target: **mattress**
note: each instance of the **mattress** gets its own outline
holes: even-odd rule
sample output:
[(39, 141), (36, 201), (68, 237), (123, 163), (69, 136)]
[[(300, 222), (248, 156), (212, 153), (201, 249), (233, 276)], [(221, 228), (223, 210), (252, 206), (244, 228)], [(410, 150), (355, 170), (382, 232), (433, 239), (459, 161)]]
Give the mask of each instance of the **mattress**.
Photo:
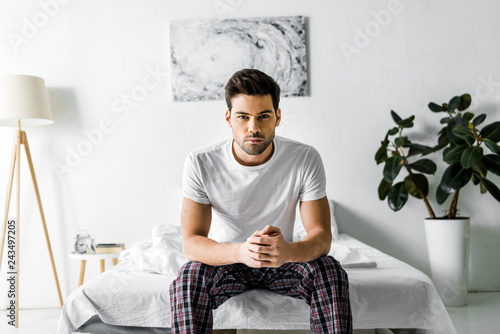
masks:
[[(418, 270), (361, 242), (347, 234), (340, 234), (335, 243), (354, 250), (377, 263), (377, 267), (361, 268), (345, 267), (349, 278), (351, 303), (353, 314), (353, 325), (355, 329), (390, 328), (417, 328), (428, 334), (451, 334), (456, 333), (446, 310), (429, 277)], [(156, 274), (142, 271), (124, 271), (119, 267), (109, 270), (83, 285), (68, 297), (63, 307), (57, 330), (57, 334), (70, 334), (87, 323), (98, 322), (115, 326), (131, 326), (151, 329), (167, 333), (170, 326), (170, 313), (169, 288), (171, 282), (175, 279), (175, 275)], [(214, 329), (273, 329), (280, 330), (309, 329), (309, 307), (304, 301), (281, 295), (265, 290), (250, 290), (230, 299), (214, 311)]]

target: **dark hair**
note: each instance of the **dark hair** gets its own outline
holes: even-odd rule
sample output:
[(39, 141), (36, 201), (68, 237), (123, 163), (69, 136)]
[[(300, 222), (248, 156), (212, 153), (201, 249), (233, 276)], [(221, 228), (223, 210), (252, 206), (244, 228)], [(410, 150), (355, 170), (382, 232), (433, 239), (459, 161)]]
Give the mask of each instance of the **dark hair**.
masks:
[(256, 69), (243, 69), (233, 74), (233, 75), (229, 80), (225, 87), (225, 96), (227, 107), (231, 112), (232, 106), (231, 100), (239, 94), (252, 95), (271, 95), (274, 110), (276, 111), (279, 107), (280, 93), (280, 89), (277, 83), (269, 76), (263, 72)]

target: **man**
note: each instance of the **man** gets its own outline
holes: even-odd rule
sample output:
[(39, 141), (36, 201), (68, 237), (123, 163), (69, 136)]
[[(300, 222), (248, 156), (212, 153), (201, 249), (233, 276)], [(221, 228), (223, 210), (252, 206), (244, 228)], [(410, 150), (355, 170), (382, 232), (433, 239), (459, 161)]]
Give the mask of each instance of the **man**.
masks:
[[(184, 250), (189, 262), (180, 269), (179, 276), (171, 285), (172, 333), (212, 333), (213, 320), (212, 311), (232, 296), (253, 288), (262, 288), (305, 300), (311, 307), (311, 329), (313, 333), (352, 333), (352, 318), (349, 300), (347, 275), (336, 260), (326, 255), (329, 251), (331, 243), (330, 209), (326, 195), (325, 172), (319, 155), (315, 148), (274, 135), (281, 120), (279, 101), (280, 88), (271, 77), (258, 70), (245, 69), (235, 73), (227, 84), (225, 90), (228, 109), (225, 115), (226, 123), (233, 131), (233, 138), (198, 151), (192, 152), (186, 160), (183, 181), (184, 198), (181, 216)], [(300, 201), (300, 213), (307, 236), (299, 242), (291, 242), (296, 209)]]

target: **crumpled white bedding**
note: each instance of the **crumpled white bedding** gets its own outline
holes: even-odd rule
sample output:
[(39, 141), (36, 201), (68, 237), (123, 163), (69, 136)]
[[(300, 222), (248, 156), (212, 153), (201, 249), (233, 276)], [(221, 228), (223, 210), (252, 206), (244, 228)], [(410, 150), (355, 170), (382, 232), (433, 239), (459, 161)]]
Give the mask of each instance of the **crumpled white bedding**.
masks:
[[(345, 234), (340, 234), (336, 242), (366, 256), (378, 264), (376, 268), (346, 268), (349, 278), (351, 303), (355, 329), (376, 328), (421, 328), (425, 334), (452, 334), (456, 332), (446, 311), (430, 279), (420, 271), (365, 244)], [(126, 252), (122, 257), (124, 262), (83, 285), (68, 297), (63, 307), (57, 330), (57, 334), (69, 334), (81, 326), (93, 316), (98, 315), (104, 323), (115, 325), (154, 327), (170, 327), (169, 287), (176, 274), (161, 275), (140, 271), (128, 271), (130, 264)], [(309, 307), (304, 301), (262, 290), (250, 290), (232, 298), (214, 311), (214, 328), (221, 329), (309, 329)], [(155, 268), (163, 259), (157, 263), (149, 264), (142, 262), (143, 267)], [(167, 258), (178, 260), (178, 253), (173, 253)], [(151, 245), (155, 244), (154, 237)]]
[[(187, 260), (183, 253), (182, 244), (182, 234), (180, 226), (174, 225), (163, 224), (154, 227), (152, 231), (152, 239), (139, 242), (133, 245), (120, 253), (119, 259), (120, 265), (118, 268), (123, 271), (142, 271), (175, 276), (180, 268)], [(375, 267), (376, 263), (367, 256), (344, 244), (337, 239), (334, 239), (329, 254), (338, 260), (344, 268), (367, 267)]]
[(176, 276), (179, 269), (187, 260), (183, 253), (182, 242), (182, 234), (180, 226), (174, 225), (163, 224), (155, 226), (152, 230), (152, 239), (139, 242), (134, 244), (120, 253), (119, 259), (120, 265), (118, 268), (123, 271), (142, 271)]

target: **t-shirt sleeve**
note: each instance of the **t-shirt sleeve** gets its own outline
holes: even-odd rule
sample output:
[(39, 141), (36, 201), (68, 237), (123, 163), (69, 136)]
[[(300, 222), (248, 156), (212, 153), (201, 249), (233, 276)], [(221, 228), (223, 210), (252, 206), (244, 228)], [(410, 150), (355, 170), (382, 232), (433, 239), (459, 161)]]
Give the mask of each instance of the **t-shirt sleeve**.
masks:
[(191, 152), (185, 161), (183, 175), (183, 196), (201, 204), (211, 204), (209, 199), (204, 185), (202, 176), (201, 167), (199, 163), (195, 158), (195, 157)]
[(304, 163), (303, 180), (299, 197), (300, 201), (311, 201), (320, 199), (326, 196), (326, 177), (324, 168), (322, 160), (320, 155), (316, 149), (313, 148), (306, 154)]

